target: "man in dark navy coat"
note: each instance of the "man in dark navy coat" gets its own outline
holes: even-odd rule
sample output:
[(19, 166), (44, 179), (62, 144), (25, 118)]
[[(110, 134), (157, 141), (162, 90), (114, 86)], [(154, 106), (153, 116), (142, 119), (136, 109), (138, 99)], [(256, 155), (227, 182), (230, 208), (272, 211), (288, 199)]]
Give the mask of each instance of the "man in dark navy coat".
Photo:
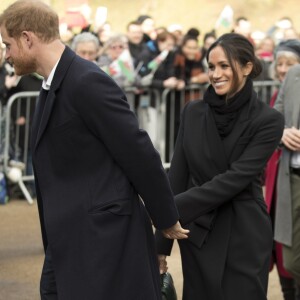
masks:
[(0, 17), (1, 34), (3, 41), (7, 48), (6, 60), (13, 64), (17, 75), (36, 72), (44, 77), (43, 87), (36, 110), (31, 136), (34, 168), (43, 241), (46, 255), (41, 280), (41, 299), (84, 300), (150, 300), (161, 299), (158, 266), (153, 239), (152, 224), (169, 238), (186, 238), (188, 231), (181, 228), (178, 222), (178, 215), (171, 191), (158, 154), (153, 147), (147, 134), (139, 128), (134, 114), (130, 111), (125, 96), (115, 83), (94, 64), (79, 57), (62, 43), (59, 38), (57, 14), (42, 2), (21, 0), (16, 2), (7, 8)]

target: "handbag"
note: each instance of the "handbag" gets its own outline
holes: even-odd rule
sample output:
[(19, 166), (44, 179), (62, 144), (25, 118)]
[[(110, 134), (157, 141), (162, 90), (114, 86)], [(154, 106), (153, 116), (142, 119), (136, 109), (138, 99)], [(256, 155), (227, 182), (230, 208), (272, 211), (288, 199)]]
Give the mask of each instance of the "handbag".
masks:
[(177, 296), (174, 284), (173, 279), (170, 273), (166, 272), (166, 273), (160, 275), (161, 277), (161, 286), (162, 300), (177, 300)]

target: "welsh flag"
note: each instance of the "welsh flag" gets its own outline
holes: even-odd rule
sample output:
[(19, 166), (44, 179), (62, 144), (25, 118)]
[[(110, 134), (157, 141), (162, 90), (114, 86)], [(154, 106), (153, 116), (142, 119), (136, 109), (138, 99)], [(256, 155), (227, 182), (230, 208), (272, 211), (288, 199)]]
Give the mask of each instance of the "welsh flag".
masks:
[(220, 14), (219, 18), (217, 20), (215, 25), (215, 29), (222, 29), (227, 31), (232, 28), (233, 22), (233, 14), (234, 14), (233, 10), (230, 5), (226, 5)]
[(134, 66), (132, 58), (128, 49), (125, 49), (120, 56), (117, 61), (118, 64), (121, 72), (126, 78), (128, 82), (134, 82), (135, 77)]
[(127, 82), (130, 83), (134, 82), (135, 77), (133, 61), (128, 49), (124, 49), (124, 50), (118, 58), (118, 59), (114, 60), (110, 65), (102, 69), (107, 73), (112, 77), (115, 78), (125, 77)]
[(163, 50), (162, 52), (151, 61), (149, 62), (147, 66), (149, 70), (150, 69), (153, 72), (155, 72), (161, 64), (166, 58), (169, 52), (168, 50)]

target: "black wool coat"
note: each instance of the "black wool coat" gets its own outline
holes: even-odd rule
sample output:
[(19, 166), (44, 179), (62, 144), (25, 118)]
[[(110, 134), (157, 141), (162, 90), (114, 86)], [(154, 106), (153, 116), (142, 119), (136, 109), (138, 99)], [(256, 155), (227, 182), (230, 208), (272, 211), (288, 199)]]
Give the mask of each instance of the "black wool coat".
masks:
[(159, 275), (151, 222), (159, 229), (167, 228), (176, 223), (178, 216), (172, 193), (158, 154), (155, 150), (147, 134), (139, 128), (135, 115), (131, 112), (125, 96), (113, 80), (98, 68), (95, 64), (82, 59), (66, 47), (56, 69), (46, 103), (40, 126), (38, 128), (38, 116), (35, 116), (32, 133), (33, 159), (40, 219), (45, 250), (49, 247), (51, 251), (59, 299), (68, 300), (91, 300), (108, 299), (112, 300), (145, 299), (149, 300), (161, 299), (159, 288)]
[[(184, 108), (180, 129), (170, 170), (169, 176), (182, 224), (190, 230), (189, 239), (179, 241), (182, 261), (184, 281), (183, 300), (196, 300), (200, 299), (211, 300), (265, 300), (268, 280), (268, 275), (272, 244), (272, 230), (270, 221), (263, 198), (260, 179), (260, 175), (268, 159), (278, 144), (282, 135), (283, 127), (283, 119), (281, 115), (259, 100), (254, 91), (251, 100), (242, 108), (234, 127), (230, 134), (222, 140), (218, 133), (212, 112), (208, 104), (202, 101), (192, 101)], [(172, 247), (172, 242), (163, 238), (158, 230), (156, 236), (158, 253), (169, 255)]]

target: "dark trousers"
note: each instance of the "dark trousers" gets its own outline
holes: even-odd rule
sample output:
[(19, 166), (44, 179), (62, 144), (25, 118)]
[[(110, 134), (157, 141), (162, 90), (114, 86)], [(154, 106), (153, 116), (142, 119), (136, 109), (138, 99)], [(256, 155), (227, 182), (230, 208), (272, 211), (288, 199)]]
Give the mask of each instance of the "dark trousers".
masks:
[(51, 252), (48, 247), (45, 256), (44, 264), (43, 266), (40, 284), (40, 290), (41, 300), (56, 300), (58, 299), (57, 292), (55, 276), (54, 271), (52, 264)]
[(295, 295), (296, 288), (295, 287), (295, 283), (293, 279), (282, 276), (279, 275), (279, 276), (281, 287), (282, 292), (284, 300), (297, 300), (296, 296)]
[(292, 222), (293, 226), (292, 231), (292, 246), (283, 245), (283, 261), (285, 269), (290, 273), (295, 280), (298, 286), (300, 286), (300, 174), (298, 169), (297, 174), (294, 168), (290, 177), (291, 181), (291, 187), (292, 209)]

